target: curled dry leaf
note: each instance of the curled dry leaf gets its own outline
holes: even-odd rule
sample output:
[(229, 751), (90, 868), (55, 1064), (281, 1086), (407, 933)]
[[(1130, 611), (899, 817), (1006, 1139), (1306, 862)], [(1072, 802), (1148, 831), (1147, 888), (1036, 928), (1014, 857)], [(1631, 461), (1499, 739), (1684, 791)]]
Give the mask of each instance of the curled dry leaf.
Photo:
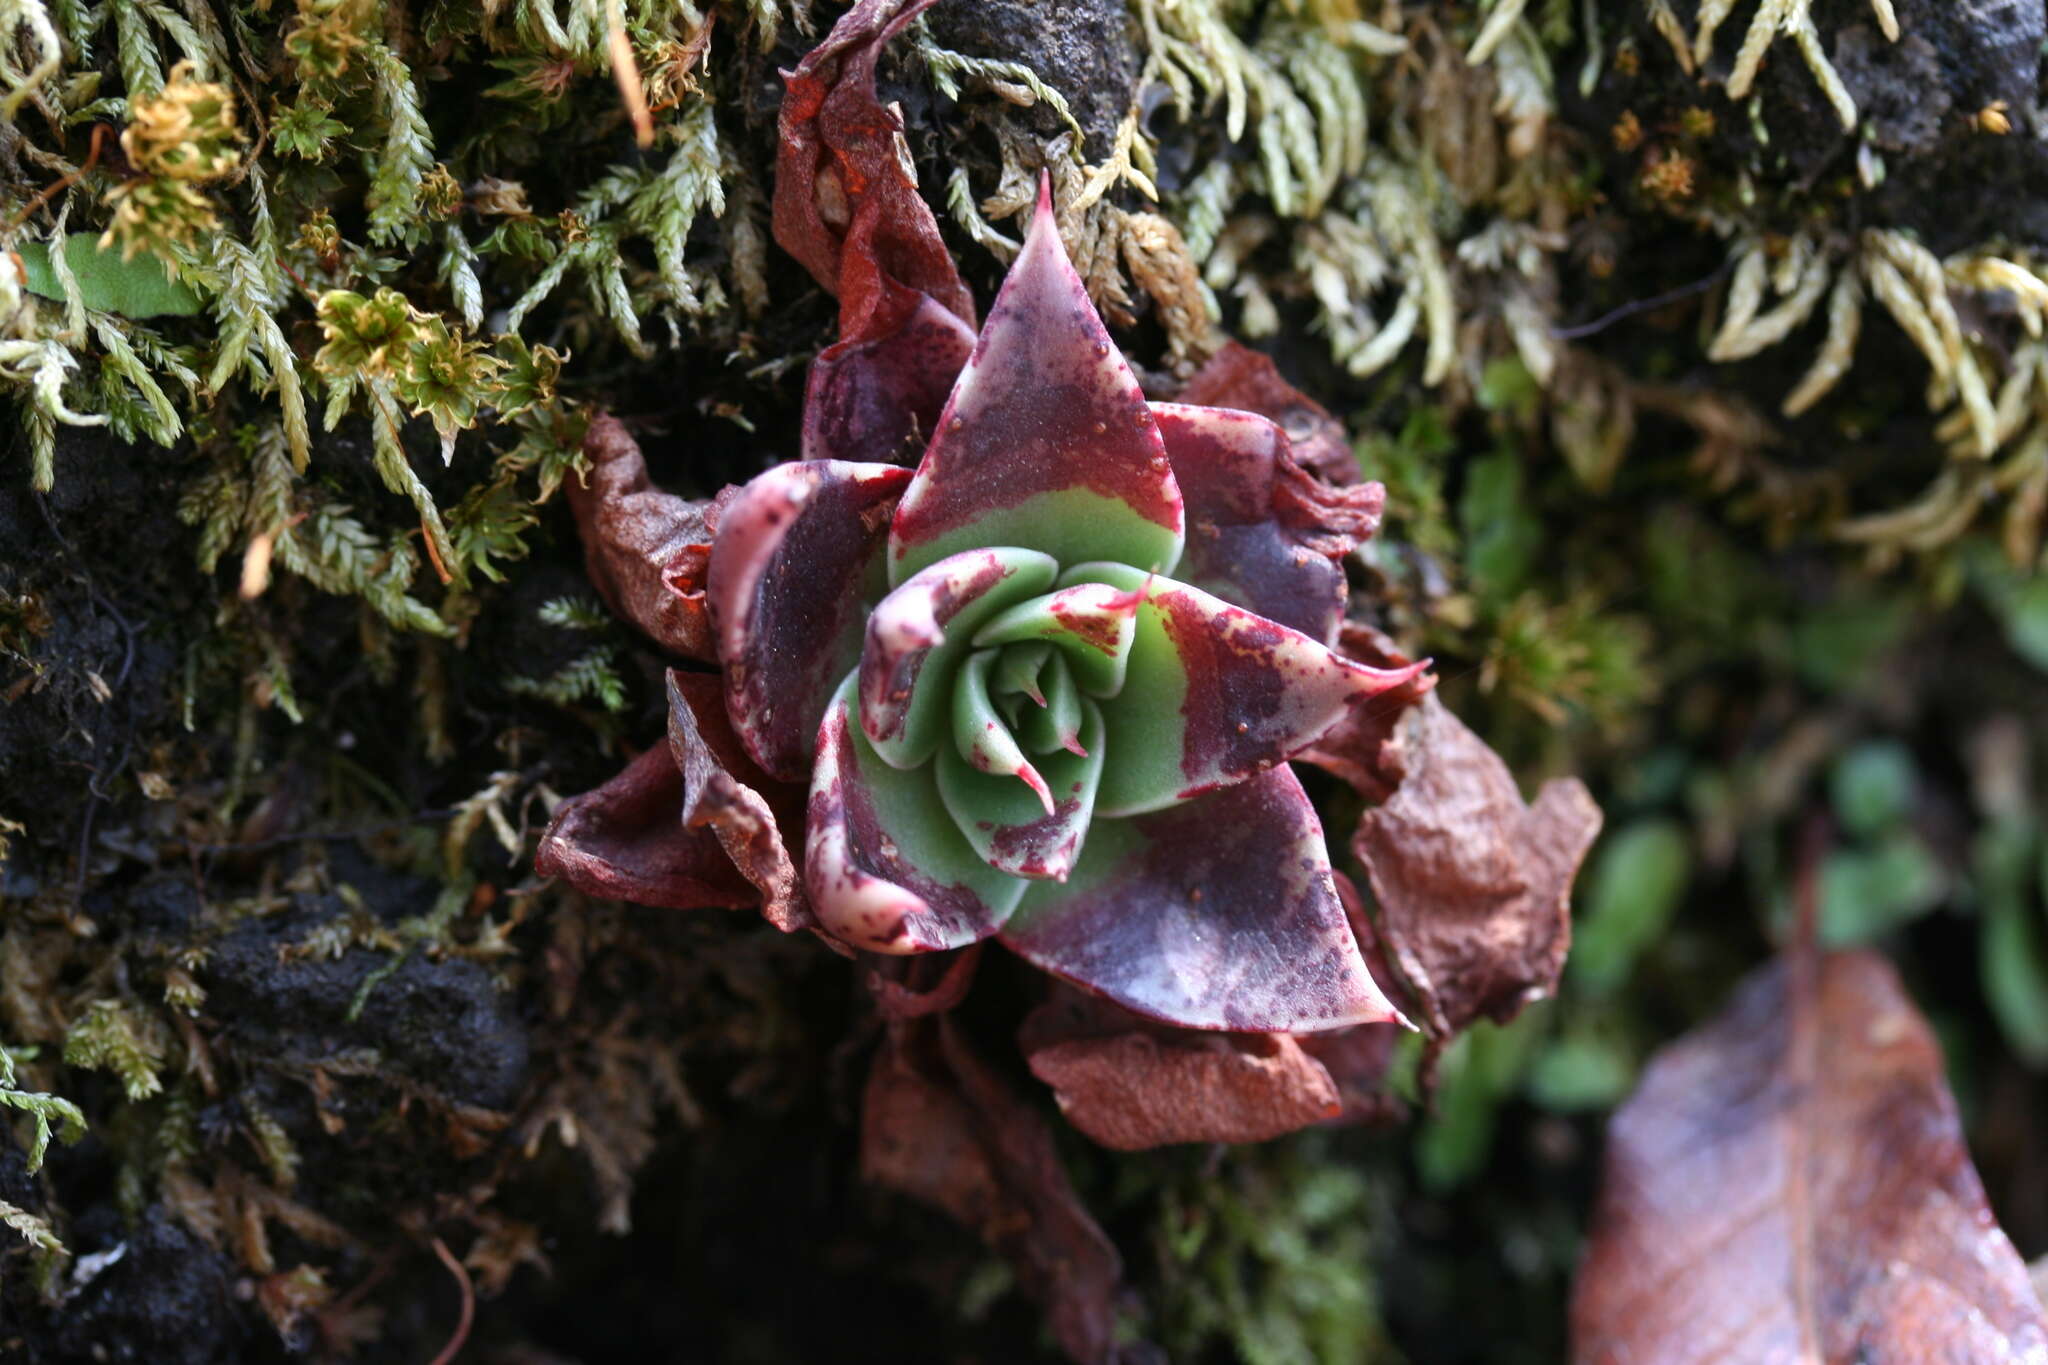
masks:
[[(1402, 717), (1432, 689), (1434, 679), (1424, 674), (1384, 694), (1366, 706), (1352, 710), (1298, 758), (1333, 773), (1373, 802), (1385, 802), (1401, 781), (1403, 766), (1396, 740)], [(1336, 648), (1344, 655), (1376, 668), (1399, 669), (1412, 663), (1382, 632), (1361, 623), (1347, 621), (1341, 627)]]
[(566, 481), (567, 497), (578, 524), (590, 579), (609, 607), (664, 648), (684, 658), (708, 661), (716, 659), (703, 585), (723, 499), (687, 500), (653, 486), (640, 448), (617, 419), (602, 413), (592, 419), (583, 447), (590, 466), (586, 479)]
[(1157, 1024), (1110, 1002), (1062, 985), (1028, 1017), (1019, 1035), (1033, 1074), (1052, 1088), (1063, 1116), (1077, 1129), (1104, 1146), (1126, 1151), (1196, 1141), (1255, 1142), (1338, 1117), (1344, 1111), (1339, 1089), (1329, 1072), (1303, 1049), (1303, 1041), (1286, 1034), (1196, 1032)]
[(684, 778), (667, 744), (650, 748), (604, 785), (563, 802), (542, 838), (534, 866), (541, 875), (564, 878), (588, 894), (667, 908), (745, 907), (757, 903), (758, 894), (736, 868), (710, 829), (684, 827)]
[(1863, 952), (1827, 956), (1789, 955), (1749, 978), (1720, 1017), (1660, 1054), (1610, 1126), (1606, 1176), (1572, 1302), (1573, 1357), (1581, 1365), (1689, 1365), (1738, 1361), (1839, 1365), (1868, 1362), (2040, 1365), (2048, 1360), (2048, 1329), (2023, 1262), (1996, 1224), (1966, 1150), (1937, 1042), (1883, 958)]
[(799, 864), (790, 852), (782, 829), (800, 829), (805, 796), (802, 787), (776, 781), (760, 770), (732, 730), (718, 676), (672, 670), (666, 675), (670, 710), (670, 751), (683, 780), (682, 824), (691, 831), (709, 830), (742, 876), (758, 890), (763, 916), (784, 932), (817, 927), (803, 893)]
[(1505, 763), (1432, 695), (1408, 712), (1384, 755), (1399, 783), (1384, 803), (1364, 813), (1353, 841), (1380, 907), (1379, 927), (1387, 950), (1411, 990), (1425, 1029), (1442, 1041), (1483, 1015), (1502, 1023), (1554, 989), (1570, 942), (1569, 899), (1573, 876), (1601, 826), (1601, 812), (1576, 778), (1546, 782), (1534, 803), (1526, 806)]
[(940, 1015), (893, 1025), (870, 1073), (862, 1113), (862, 1167), (865, 1178), (936, 1206), (970, 1229), (1009, 1261), (1023, 1287), (1044, 1306), (1052, 1332), (1070, 1358), (1085, 1365), (1105, 1365), (1116, 1358), (1115, 1309), (1123, 1269), (1115, 1248), (1082, 1206), (1069, 1183), (1046, 1124), (973, 1051), (950, 1018)]

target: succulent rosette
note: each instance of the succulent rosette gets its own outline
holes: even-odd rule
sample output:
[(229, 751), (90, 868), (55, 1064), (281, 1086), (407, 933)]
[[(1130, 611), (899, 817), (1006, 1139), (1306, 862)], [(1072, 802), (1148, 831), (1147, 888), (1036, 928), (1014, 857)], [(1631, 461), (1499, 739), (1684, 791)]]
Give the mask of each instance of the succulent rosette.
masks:
[(850, 946), (883, 954), (949, 950), (994, 937), (1033, 963), (1151, 1017), (1194, 1028), (1298, 1032), (1394, 1017), (1367, 971), (1334, 889), (1321, 826), (1288, 762), (1349, 712), (1422, 669), (1371, 669), (1331, 650), (1346, 596), (1342, 568), (1277, 522), (1274, 489), (1297, 471), (1281, 428), (1254, 413), (1148, 401), (1103, 327), (1061, 245), (1047, 195), (915, 468), (821, 459), (776, 466), (724, 506), (709, 556), (706, 592), (732, 729), (763, 772), (809, 785), (803, 881), (820, 928)]
[[(922, 293), (898, 314), (881, 361), (872, 347), (812, 372), (805, 459), (775, 467), (715, 500), (681, 534), (692, 546), (643, 546), (637, 562), (668, 561), (647, 586), (659, 630), (716, 658), (723, 680), (673, 674), (677, 745), (651, 765), (682, 781), (685, 821), (710, 826), (782, 927), (808, 926), (853, 949), (889, 954), (942, 951), (996, 938), (1029, 962), (1141, 1014), (1186, 1028), (1298, 1033), (1399, 1017), (1370, 975), (1334, 884), (1321, 824), (1288, 761), (1387, 690), (1413, 683), (1423, 666), (1372, 668), (1332, 649), (1347, 601), (1340, 555), (1377, 520), (1379, 487), (1335, 489), (1302, 469), (1281, 426), (1249, 411), (1147, 400), (1069, 264), (1044, 190), (1030, 232), (977, 336)], [(830, 458), (847, 411), (872, 413), (935, 348), (953, 351), (959, 375), (935, 416), (891, 408), (885, 428), (931, 431), (917, 467)], [(666, 903), (719, 903), (715, 871), (643, 893), (591, 836), (589, 806), (566, 811), (543, 850), (542, 866), (606, 893)], [(663, 804), (605, 802), (594, 793), (613, 831)], [(804, 786), (800, 863), (788, 791)], [(678, 577), (701, 582), (700, 595), (674, 592)]]

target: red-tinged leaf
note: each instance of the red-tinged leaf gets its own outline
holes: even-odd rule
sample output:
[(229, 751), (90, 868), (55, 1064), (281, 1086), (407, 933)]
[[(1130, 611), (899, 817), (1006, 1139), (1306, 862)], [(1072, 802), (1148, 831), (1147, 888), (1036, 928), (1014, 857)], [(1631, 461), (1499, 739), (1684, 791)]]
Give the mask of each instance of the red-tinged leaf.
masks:
[(1377, 482), (1343, 490), (1320, 482), (1294, 464), (1285, 434), (1267, 418), (1225, 409), (1155, 403), (1153, 410), (1186, 505), (1187, 542), (1176, 578), (1327, 644), (1333, 643), (1346, 606), (1347, 584), (1339, 559), (1376, 528), (1385, 493)]
[[(1433, 676), (1422, 675), (1375, 698), (1369, 705), (1351, 710), (1297, 758), (1334, 773), (1373, 803), (1385, 802), (1401, 781), (1402, 759), (1397, 737), (1403, 716), (1424, 698), (1435, 684)], [(1336, 649), (1346, 657), (1380, 669), (1403, 669), (1412, 663), (1382, 632), (1355, 622), (1343, 624)]]
[(1077, 867), (1065, 883), (1033, 882), (1000, 936), (1006, 945), (1039, 967), (1155, 1019), (1185, 1028), (1267, 1032), (1304, 1032), (1398, 1017), (1369, 975), (1334, 888), (1320, 824), (1293, 771), (1283, 766), (1184, 805), (1126, 820), (1095, 818)]
[(1062, 1114), (1071, 1125), (1101, 1145), (1127, 1151), (1185, 1142), (1257, 1142), (1337, 1117), (1342, 1112), (1339, 1091), (1328, 1071), (1304, 1051), (1304, 1042), (1285, 1034), (1195, 1032), (1156, 1024), (1107, 1001), (1062, 987), (1027, 1018), (1018, 1036), (1033, 1074), (1053, 1089)]
[[(1119, 749), (1106, 770), (1098, 803), (1103, 815), (1117, 816), (1164, 808), (1271, 768), (1315, 742), (1349, 710), (1420, 675), (1426, 663), (1390, 671), (1373, 669), (1334, 653), (1319, 642), (1185, 584), (1156, 578), (1145, 586), (1123, 689), (1102, 703), (1105, 723)], [(1113, 567), (1077, 565), (1070, 574), (1117, 576)], [(1123, 585), (1139, 582), (1127, 572)]]
[(1882, 957), (1862, 952), (1819, 957), (1795, 952), (1746, 980), (1721, 1016), (1658, 1055), (1610, 1125), (1605, 1178), (1571, 1304), (1574, 1359), (1580, 1365), (1706, 1365), (1737, 1361), (1845, 1365), (1873, 1362), (2038, 1365), (2048, 1362), (2048, 1328), (2023, 1262), (1996, 1224), (1967, 1152), (1938, 1043)]
[(817, 927), (802, 890), (800, 868), (790, 851), (789, 840), (802, 830), (805, 798), (803, 788), (776, 781), (760, 771), (731, 730), (720, 679), (716, 675), (670, 671), (667, 676), (670, 747), (683, 779), (682, 824), (691, 831), (710, 830), (736, 868), (759, 892), (763, 916), (784, 932)]
[(893, 289), (866, 330), (872, 335), (850, 336), (823, 350), (811, 364), (807, 379), (800, 458), (899, 463), (917, 459), (935, 427), (943, 406), (974, 345), (974, 332), (966, 323), (922, 293)]
[(1415, 997), (1424, 1027), (1437, 1039), (1449, 1038), (1482, 1015), (1506, 1023), (1527, 1004), (1553, 992), (1570, 941), (1569, 903), (1572, 878), (1601, 826), (1601, 812), (1576, 778), (1546, 782), (1534, 804), (1525, 806), (1507, 765), (1432, 695), (1406, 716), (1398, 738), (1398, 785), (1386, 802), (1364, 813), (1353, 842), (1380, 906), (1380, 927), (1387, 950)]
[(933, 0), (859, 0), (785, 78), (771, 227), (776, 241), (841, 300), (841, 340), (871, 341), (894, 330), (888, 318), (903, 307), (901, 290), (927, 295), (970, 327), (974, 321), (973, 302), (910, 171), (900, 116), (876, 98), (873, 72), (882, 47), (930, 4)]
[(1016, 601), (1038, 595), (1051, 586), (1058, 566), (1048, 556), (1014, 547), (963, 552), (925, 568), (882, 599), (868, 620), (860, 665), (860, 719), (864, 733), (882, 759), (899, 768), (921, 764), (930, 758), (947, 729), (952, 686), (960, 661), (982, 623)]
[(967, 844), (941, 800), (930, 765), (905, 772), (884, 764), (861, 734), (853, 715), (854, 679), (850, 676), (831, 704), (820, 727), (807, 815), (805, 880), (814, 912), (827, 932), (855, 947), (893, 955), (962, 947), (992, 935), (1010, 914), (1026, 883), (989, 867)]
[(880, 589), (878, 562), (890, 510), (909, 477), (907, 471), (887, 465), (818, 461), (787, 464), (770, 469), (747, 484), (723, 511), (707, 571), (707, 594), (734, 730), (763, 770), (784, 781), (800, 781), (808, 770), (818, 722), (833, 691), (861, 656), (864, 592)]
[(540, 875), (562, 878), (588, 895), (666, 908), (747, 907), (756, 903), (759, 895), (735, 867), (711, 831), (687, 829), (683, 823), (683, 777), (667, 745), (659, 745), (644, 752), (605, 785), (562, 803), (541, 840), (535, 866)]
[(720, 507), (719, 500), (689, 501), (653, 487), (641, 452), (620, 421), (601, 413), (591, 420), (583, 447), (590, 466), (584, 480), (566, 480), (566, 492), (584, 546), (588, 576), (609, 607), (673, 654), (702, 661), (715, 660), (715, 647), (703, 586)]
[(942, 799), (969, 845), (989, 865), (1017, 877), (1063, 880), (1074, 867), (1090, 825), (1106, 752), (1100, 710), (1091, 702), (1083, 702), (1077, 753), (1060, 751), (1039, 757), (1034, 766), (1052, 809), (1043, 809), (1039, 789), (1028, 788), (1013, 777), (975, 769), (953, 746), (940, 746), (937, 761), (937, 780)]
[(1348, 485), (1359, 482), (1358, 462), (1342, 425), (1325, 409), (1283, 379), (1270, 358), (1237, 342), (1229, 342), (1192, 376), (1179, 395), (1180, 402), (1251, 412), (1272, 420), (1287, 434), (1296, 461), (1329, 484)]
[(949, 1016), (894, 1026), (870, 1073), (863, 1106), (861, 1161), (864, 1178), (942, 1209), (1008, 1261), (1024, 1289), (1044, 1307), (1052, 1334), (1075, 1365), (1107, 1365), (1118, 1358), (1116, 1303), (1121, 1290), (1122, 1265), (1113, 1245), (1087, 1213), (1071, 1187), (1048, 1125), (970, 1047)]
[(1037, 214), (898, 511), (891, 535), (890, 574), (895, 583), (945, 555), (982, 545), (1019, 545), (1051, 554), (1063, 564), (1102, 559), (1169, 572), (1181, 553), (1182, 504), (1149, 405), (1094, 309), (1061, 244), (1044, 188)]
[(1100, 582), (1082, 582), (1014, 605), (981, 627), (973, 641), (977, 648), (1045, 641), (1059, 648), (1079, 688), (1095, 697), (1112, 697), (1123, 690), (1130, 651), (1135, 637), (1136, 612), (1144, 599), (1146, 576), (1130, 571), (1137, 586), (1130, 589)]

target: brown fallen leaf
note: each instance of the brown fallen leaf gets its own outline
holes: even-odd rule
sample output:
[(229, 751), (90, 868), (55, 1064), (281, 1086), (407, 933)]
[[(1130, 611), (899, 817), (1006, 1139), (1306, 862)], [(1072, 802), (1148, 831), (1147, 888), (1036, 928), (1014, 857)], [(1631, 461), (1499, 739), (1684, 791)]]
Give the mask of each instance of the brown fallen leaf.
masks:
[(654, 487), (637, 443), (617, 419), (602, 413), (591, 420), (583, 448), (590, 465), (586, 478), (566, 481), (566, 495), (577, 521), (589, 578), (609, 607), (675, 655), (701, 661), (717, 661), (704, 599), (704, 580), (720, 500), (687, 500)]
[(892, 1024), (869, 1075), (863, 1108), (861, 1160), (864, 1177), (942, 1209), (1009, 1261), (1024, 1289), (1043, 1306), (1054, 1336), (1076, 1365), (1111, 1365), (1120, 1358), (1115, 1328), (1123, 1267), (1115, 1248), (1083, 1207), (1068, 1181), (1046, 1124), (975, 1052), (948, 1016), (936, 1014)]
[(1606, 1174), (1570, 1310), (1577, 1365), (1700, 1365), (1747, 1362), (1793, 1365), (2045, 1365), (2048, 1328), (2022, 1261), (1995, 1222), (1965, 1148), (1937, 1043), (1885, 959), (1859, 951), (1823, 957), (1790, 954), (1746, 980), (1722, 1016), (1659, 1054), (1610, 1126)]
[(1483, 1015), (1502, 1023), (1555, 988), (1570, 940), (1569, 897), (1576, 870), (1601, 827), (1601, 813), (1580, 781), (1567, 778), (1546, 783), (1533, 804), (1525, 804), (1506, 764), (1432, 694), (1408, 711), (1380, 760), (1397, 785), (1384, 803), (1365, 812), (1352, 842), (1379, 904), (1379, 938), (1412, 992), (1422, 1027), (1441, 1042)]
[(1284, 1034), (1198, 1032), (1162, 1025), (1071, 987), (1060, 985), (1026, 1020), (1018, 1035), (1033, 1074), (1052, 1088), (1064, 1118), (1094, 1141), (1118, 1150), (1139, 1150), (1172, 1143), (1261, 1141), (1342, 1115), (1342, 1098), (1329, 1070), (1306, 1053), (1300, 1040)]

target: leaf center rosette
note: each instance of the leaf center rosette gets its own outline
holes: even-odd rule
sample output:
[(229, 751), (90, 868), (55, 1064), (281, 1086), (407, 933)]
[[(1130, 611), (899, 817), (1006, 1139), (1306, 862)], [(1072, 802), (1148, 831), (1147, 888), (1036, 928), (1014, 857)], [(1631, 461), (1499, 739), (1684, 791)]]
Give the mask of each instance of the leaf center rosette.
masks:
[(1358, 705), (1421, 671), (1371, 669), (1330, 649), (1345, 605), (1343, 571), (1316, 536), (1317, 500), (1338, 494), (1301, 473), (1278, 426), (1251, 413), (1147, 401), (1068, 263), (1044, 195), (1029, 236), (978, 336), (923, 294), (897, 299), (888, 366), (848, 356), (814, 370), (806, 423), (806, 451), (827, 454), (872, 396), (911, 388), (900, 366), (964, 364), (914, 474), (885, 463), (812, 459), (773, 468), (750, 483), (721, 511), (705, 584), (733, 731), (766, 774), (809, 784), (802, 882), (820, 927), (852, 947), (891, 954), (956, 948), (994, 936), (1037, 965), (1150, 1015), (1189, 1027), (1300, 1031), (1396, 1017), (1371, 979), (1334, 890), (1320, 822), (1287, 762)]

